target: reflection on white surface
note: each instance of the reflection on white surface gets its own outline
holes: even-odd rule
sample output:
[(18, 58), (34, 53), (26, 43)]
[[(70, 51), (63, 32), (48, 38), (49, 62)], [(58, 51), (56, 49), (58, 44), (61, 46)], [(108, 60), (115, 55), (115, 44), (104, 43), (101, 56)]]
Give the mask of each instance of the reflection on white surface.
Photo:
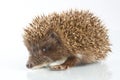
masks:
[(59, 80), (57, 79), (62, 80), (69, 80), (67, 79), (72, 80), (110, 80), (110, 78), (111, 74), (106, 65), (107, 64), (101, 63), (94, 63), (96, 64), (91, 64), (87, 65), (79, 66), (72, 68), (69, 69), (65, 71), (50, 71), (50, 70), (45, 68), (45, 69), (36, 70), (32, 70), (28, 71), (27, 76), (28, 80), (49, 80), (47, 79), (52, 80)]

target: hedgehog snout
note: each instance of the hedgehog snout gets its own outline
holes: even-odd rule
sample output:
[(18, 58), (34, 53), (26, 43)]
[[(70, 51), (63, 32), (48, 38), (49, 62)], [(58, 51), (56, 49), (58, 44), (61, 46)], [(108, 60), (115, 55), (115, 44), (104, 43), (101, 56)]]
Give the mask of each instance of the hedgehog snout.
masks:
[(31, 62), (28, 62), (26, 65), (27, 68), (31, 68), (35, 65)]

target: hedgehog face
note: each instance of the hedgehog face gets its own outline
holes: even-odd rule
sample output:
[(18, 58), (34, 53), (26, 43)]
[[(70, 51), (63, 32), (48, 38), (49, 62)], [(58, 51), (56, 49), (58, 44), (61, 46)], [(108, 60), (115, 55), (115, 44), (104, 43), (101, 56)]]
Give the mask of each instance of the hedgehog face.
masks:
[(39, 41), (39, 45), (37, 44), (33, 46), (32, 47), (31, 49), (33, 50), (30, 50), (30, 54), (28, 62), (26, 66), (29, 68), (32, 68), (38, 66), (38, 67), (42, 67), (46, 66), (55, 61), (60, 60), (64, 57), (65, 57), (65, 51), (62, 50), (64, 50), (62, 44), (60, 40), (54, 32), (50, 32), (46, 34), (50, 34), (48, 35), (44, 35), (46, 36), (42, 39), (44, 40)]

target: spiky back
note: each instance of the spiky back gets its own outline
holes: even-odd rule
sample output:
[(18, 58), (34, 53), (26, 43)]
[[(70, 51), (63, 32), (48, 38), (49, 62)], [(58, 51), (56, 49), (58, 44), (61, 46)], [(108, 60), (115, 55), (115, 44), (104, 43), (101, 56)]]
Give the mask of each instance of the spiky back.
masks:
[(81, 53), (89, 55), (89, 54), (86, 53), (90, 53), (94, 55), (97, 53), (104, 54), (105, 54), (109, 51), (110, 51), (108, 35), (107, 34), (107, 29), (105, 27), (98, 18), (88, 11), (81, 11), (75, 10), (71, 10), (67, 12), (63, 12), (59, 14), (58, 13), (54, 13), (50, 15), (46, 16), (36, 17), (30, 25), (30, 26), (25, 29), (25, 33), (24, 38), (25, 42), (27, 42), (29, 44), (34, 44), (34, 45), (39, 43), (39, 41), (43, 38), (47, 31), (47, 30), (52, 29), (56, 32), (61, 39), (64, 45), (72, 52), (77, 53), (81, 52)]

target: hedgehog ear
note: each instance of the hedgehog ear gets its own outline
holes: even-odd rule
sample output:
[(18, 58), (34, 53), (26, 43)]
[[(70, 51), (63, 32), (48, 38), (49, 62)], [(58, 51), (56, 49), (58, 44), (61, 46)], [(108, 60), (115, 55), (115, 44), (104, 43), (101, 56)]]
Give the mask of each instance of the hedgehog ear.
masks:
[(51, 38), (57, 42), (58, 43), (60, 43), (60, 40), (57, 34), (57, 32), (56, 34), (53, 30), (49, 30), (49, 34), (50, 38)]
[(49, 31), (48, 29), (47, 35), (48, 33), (51, 38), (56, 38), (57, 36), (57, 35), (51, 28)]
[(50, 35), (51, 38), (55, 38), (56, 39), (57, 38), (57, 34), (55, 32), (51, 32)]

